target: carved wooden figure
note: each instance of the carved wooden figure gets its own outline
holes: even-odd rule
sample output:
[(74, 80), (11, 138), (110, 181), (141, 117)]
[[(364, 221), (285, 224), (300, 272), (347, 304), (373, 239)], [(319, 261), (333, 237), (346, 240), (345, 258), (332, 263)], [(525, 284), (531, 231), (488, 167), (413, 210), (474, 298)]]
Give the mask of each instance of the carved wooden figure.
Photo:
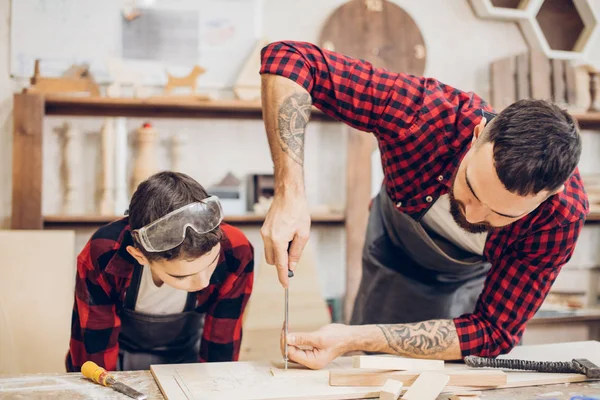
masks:
[(30, 80), (31, 86), (25, 89), (25, 92), (54, 93), (88, 92), (90, 96), (100, 96), (99, 89), (87, 65), (73, 65), (64, 73), (62, 77), (42, 77), (40, 73), (40, 60), (36, 60), (34, 67), (34, 75)]
[(114, 118), (106, 118), (101, 130), (101, 164), (98, 194), (98, 211), (100, 215), (113, 215), (114, 211), (114, 159), (115, 139)]
[(60, 173), (61, 181), (62, 197), (61, 214), (77, 214), (77, 205), (80, 204), (74, 180), (74, 172), (80, 164), (81, 159), (80, 154), (79, 135), (75, 128), (70, 123), (66, 122), (56, 129), (59, 136), (59, 141), (61, 152)]
[(133, 171), (132, 172), (130, 193), (133, 194), (140, 183), (158, 171), (157, 162), (156, 146), (157, 140), (157, 133), (150, 123), (144, 123), (143, 126), (137, 129), (134, 134), (133, 141), (134, 150), (135, 154)]
[(192, 70), (188, 76), (182, 77), (176, 77), (172, 75), (167, 72), (168, 80), (164, 90), (164, 94), (170, 94), (174, 88), (181, 87), (190, 87), (191, 91), (191, 94), (195, 94), (197, 85), (197, 78), (201, 75), (207, 71), (203, 68), (196, 65)]

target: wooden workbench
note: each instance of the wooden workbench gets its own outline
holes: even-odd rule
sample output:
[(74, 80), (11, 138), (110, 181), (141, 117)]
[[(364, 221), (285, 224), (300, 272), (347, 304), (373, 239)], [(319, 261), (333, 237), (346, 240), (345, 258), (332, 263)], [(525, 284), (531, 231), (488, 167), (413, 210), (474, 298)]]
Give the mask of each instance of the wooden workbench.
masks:
[[(127, 397), (111, 389), (100, 386), (84, 378), (78, 373), (68, 374), (45, 374), (10, 376), (0, 376), (0, 400), (40, 399), (77, 400), (89, 399), (118, 400), (127, 400)], [(577, 395), (584, 395), (600, 399), (600, 381), (590, 382), (504, 389), (482, 391), (481, 400), (528, 400), (537, 398), (561, 400), (568, 400)], [(114, 373), (118, 380), (133, 387), (148, 396), (148, 400), (160, 400), (164, 399), (154, 379), (149, 371), (133, 371), (131, 372), (118, 372)], [(444, 400), (448, 399), (448, 395), (440, 395), (439, 399)]]

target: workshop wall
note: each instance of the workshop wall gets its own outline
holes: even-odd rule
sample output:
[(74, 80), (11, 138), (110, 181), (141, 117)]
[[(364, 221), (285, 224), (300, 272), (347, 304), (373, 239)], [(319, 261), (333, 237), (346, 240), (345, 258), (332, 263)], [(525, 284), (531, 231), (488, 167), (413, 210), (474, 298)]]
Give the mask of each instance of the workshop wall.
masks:
[[(427, 47), (427, 65), (425, 74), (461, 89), (475, 92), (489, 99), (489, 65), (493, 60), (526, 51), (527, 47), (516, 24), (511, 22), (491, 22), (476, 18), (466, 0), (396, 0), (413, 18), (421, 30)], [(185, 135), (182, 169), (206, 186), (216, 183), (229, 171), (241, 177), (249, 173), (270, 173), (272, 166), (262, 121), (244, 120), (180, 120), (152, 120), (164, 140), (174, 134)], [(308, 129), (306, 149), (306, 183), (309, 202), (313, 207), (324, 203), (334, 206), (343, 206), (345, 199), (345, 137), (339, 124), (311, 122)], [(344, 0), (265, 0), (263, 33), (271, 41), (289, 39), (316, 42), (324, 20)], [(0, 228), (9, 227), (11, 188), (12, 93), (18, 87), (9, 77), (9, 54), (10, 0), (0, 0), (0, 67), (0, 209)], [(317, 227), (313, 226), (311, 241), (315, 248), (322, 292), (326, 298), (343, 296), (345, 288), (345, 235), (342, 227)], [(52, 130), (63, 122), (64, 118), (53, 117), (45, 119), (44, 156), (44, 214), (58, 213), (59, 207), (59, 156), (58, 137)], [(99, 134), (103, 118), (71, 118), (72, 123), (85, 135), (85, 163), (77, 180), (86, 184), (83, 204), (85, 211), (91, 212), (94, 208), (93, 198), (95, 185)], [(573, 263), (599, 264), (600, 256), (594, 252), (600, 238), (600, 228), (585, 227), (586, 238), (578, 248)], [(585, 134), (585, 145), (581, 168), (584, 173), (599, 170), (600, 135)], [(257, 261), (262, 258), (263, 248), (258, 226), (243, 228), (255, 246)], [(597, 41), (593, 46), (589, 61), (600, 67), (600, 45)], [(81, 248), (92, 232), (88, 229), (78, 231), (77, 251)], [(128, 118), (128, 128), (133, 129), (143, 121)], [(600, 9), (600, 0), (594, 0), (593, 6)], [(168, 161), (165, 157), (162, 167), (168, 168)], [(161, 151), (166, 156), (166, 146)]]

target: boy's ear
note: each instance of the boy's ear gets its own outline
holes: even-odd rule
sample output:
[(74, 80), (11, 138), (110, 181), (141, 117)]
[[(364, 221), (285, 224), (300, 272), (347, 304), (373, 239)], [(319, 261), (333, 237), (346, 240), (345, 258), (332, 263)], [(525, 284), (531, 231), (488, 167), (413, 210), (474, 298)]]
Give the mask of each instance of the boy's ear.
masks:
[(127, 246), (126, 249), (129, 254), (136, 259), (137, 262), (141, 265), (149, 265), (149, 262), (142, 252), (138, 249), (132, 246)]

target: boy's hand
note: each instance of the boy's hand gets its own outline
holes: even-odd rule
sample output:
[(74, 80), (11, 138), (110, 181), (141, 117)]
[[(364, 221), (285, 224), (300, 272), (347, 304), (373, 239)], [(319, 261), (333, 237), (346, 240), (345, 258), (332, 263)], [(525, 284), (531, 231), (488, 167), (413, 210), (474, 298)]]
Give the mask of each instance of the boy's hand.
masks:
[(309, 237), (311, 220), (308, 206), (304, 196), (297, 196), (275, 195), (260, 232), (264, 243), (266, 260), (269, 265), (276, 265), (279, 281), (285, 289), (288, 285), (288, 269), (294, 271)]

